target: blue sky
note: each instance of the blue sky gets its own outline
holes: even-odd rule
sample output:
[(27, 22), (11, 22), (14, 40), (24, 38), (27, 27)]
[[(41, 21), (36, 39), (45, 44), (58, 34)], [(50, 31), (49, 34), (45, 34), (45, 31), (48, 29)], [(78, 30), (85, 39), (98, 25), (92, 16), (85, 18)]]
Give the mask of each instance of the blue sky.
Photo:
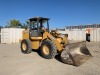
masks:
[(25, 21), (26, 20), (35, 16), (49, 17), (50, 19), (50, 28), (64, 28), (65, 26), (72, 25), (77, 25), (94, 24), (100, 24), (100, 0), (0, 0), (0, 25), (3, 26), (7, 25), (7, 22), (11, 19), (16, 19), (20, 20), (20, 22), (24, 23)]

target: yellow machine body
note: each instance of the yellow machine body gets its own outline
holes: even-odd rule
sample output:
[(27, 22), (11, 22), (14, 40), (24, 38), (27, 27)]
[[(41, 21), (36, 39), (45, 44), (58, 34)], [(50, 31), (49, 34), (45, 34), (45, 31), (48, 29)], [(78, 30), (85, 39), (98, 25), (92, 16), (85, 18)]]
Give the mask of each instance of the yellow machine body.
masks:
[[(31, 18), (29, 19), (30, 21), (30, 28), (23, 31), (22, 34), (21, 49), (22, 52), (26, 54), (26, 53), (30, 53), (32, 49), (37, 50), (41, 49), (40, 50), (41, 54), (44, 58), (50, 59), (54, 57), (58, 54), (62, 55), (61, 56), (61, 60), (65, 63), (70, 64), (74, 64), (72, 65), (78, 66), (84, 62), (86, 60), (91, 57), (92, 57), (91, 53), (89, 51), (86, 46), (86, 42), (69, 43), (68, 42), (68, 34), (61, 34), (57, 32), (56, 31), (56, 30), (49, 31), (51, 30), (49, 30), (48, 20), (49, 20), (48, 18), (36, 17), (35, 18)], [(45, 23), (45, 19), (47, 22), (47, 26), (48, 28), (44, 28), (43, 25)], [(36, 24), (37, 26), (35, 29)], [(33, 26), (31, 25), (32, 23), (33, 25)], [(39, 27), (40, 25), (40, 29)]]
[[(68, 42), (68, 37), (65, 35), (62, 36), (64, 37), (59, 37), (59, 36), (55, 38), (53, 35), (48, 32), (45, 31), (43, 34), (43, 37), (29, 37), (29, 30), (24, 30), (22, 33), (22, 39), (31, 39), (32, 47), (32, 49), (38, 50), (40, 46), (42, 41), (46, 39), (52, 40), (55, 44), (57, 48), (58, 51), (61, 51), (65, 48), (63, 46), (67, 44)], [(57, 33), (54, 33), (55, 36), (56, 34), (56, 36), (61, 34)], [(64, 44), (60, 43), (62, 42), (66, 43)]]

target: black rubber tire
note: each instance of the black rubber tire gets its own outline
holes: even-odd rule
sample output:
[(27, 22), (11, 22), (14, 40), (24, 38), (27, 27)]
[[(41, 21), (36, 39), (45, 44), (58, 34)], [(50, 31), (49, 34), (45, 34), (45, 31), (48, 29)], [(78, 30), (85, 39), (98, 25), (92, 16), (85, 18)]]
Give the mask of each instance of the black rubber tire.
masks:
[[(22, 40), (21, 45), (21, 52), (25, 54), (27, 54), (31, 53), (32, 49), (31, 41), (27, 39), (23, 39), (25, 40)], [(26, 46), (26, 50), (23, 50), (22, 45), (25, 44)]]
[[(57, 50), (56, 46), (52, 41), (47, 39), (48, 40), (44, 40), (41, 45), (40, 49), (40, 53), (43, 58), (50, 59), (54, 58), (57, 54)], [(46, 45), (49, 49), (49, 54), (48, 55), (43, 52), (43, 46)]]

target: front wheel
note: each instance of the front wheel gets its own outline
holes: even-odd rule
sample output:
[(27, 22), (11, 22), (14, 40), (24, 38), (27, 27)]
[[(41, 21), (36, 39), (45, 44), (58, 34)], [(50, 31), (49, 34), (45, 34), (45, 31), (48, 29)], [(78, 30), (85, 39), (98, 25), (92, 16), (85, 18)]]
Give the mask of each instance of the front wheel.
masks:
[(23, 41), (22, 39), (21, 45), (21, 49), (22, 53), (27, 54), (31, 53), (32, 49), (30, 40), (26, 39), (24, 39)]
[(40, 53), (43, 58), (50, 59), (54, 57), (55, 57), (56, 53), (57, 55), (57, 50), (56, 46), (52, 41), (47, 39), (48, 40), (43, 41), (40, 48)]

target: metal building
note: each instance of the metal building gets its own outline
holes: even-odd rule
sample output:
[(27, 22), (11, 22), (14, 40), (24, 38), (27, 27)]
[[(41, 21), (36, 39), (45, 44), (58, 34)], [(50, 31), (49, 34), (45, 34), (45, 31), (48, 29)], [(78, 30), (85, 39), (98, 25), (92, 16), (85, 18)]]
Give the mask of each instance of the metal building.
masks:
[(68, 34), (68, 38), (69, 40), (82, 41), (87, 41), (85, 40), (94, 41), (100, 41), (100, 24), (91, 24), (89, 25), (84, 25), (70, 26), (66, 26), (65, 29), (57, 29), (57, 31), (63, 34)]
[(88, 25), (83, 25), (71, 26), (66, 26), (65, 29), (71, 29), (69, 30), (74, 29), (80, 29), (93, 28), (100, 28), (100, 24), (92, 24)]
[(22, 39), (22, 31), (25, 29), (17, 28), (2, 28), (1, 31), (1, 43), (5, 43), (10, 44), (15, 43), (19, 43), (19, 40)]

